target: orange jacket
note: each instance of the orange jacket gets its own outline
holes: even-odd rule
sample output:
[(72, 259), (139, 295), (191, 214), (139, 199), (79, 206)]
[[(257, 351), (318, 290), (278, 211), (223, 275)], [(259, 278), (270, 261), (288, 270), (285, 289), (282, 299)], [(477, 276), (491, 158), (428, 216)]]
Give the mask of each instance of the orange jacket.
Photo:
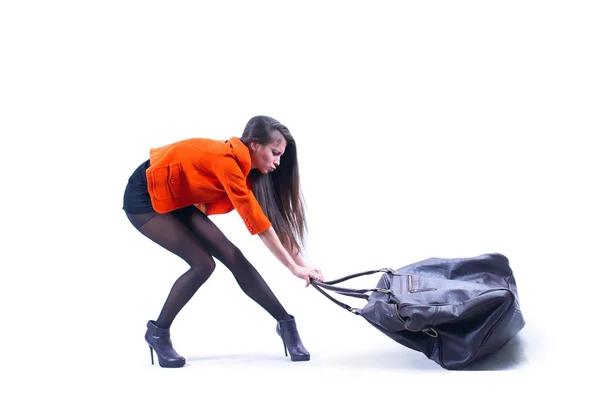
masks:
[(251, 234), (258, 234), (269, 228), (271, 224), (251, 191), (251, 183), (248, 177), (251, 167), (251, 157), (248, 149), (238, 137), (224, 141), (202, 138), (191, 138), (150, 150), (150, 165), (146, 172), (148, 186), (153, 208), (160, 213), (166, 213), (185, 206), (195, 205), (207, 215), (228, 213), (235, 208), (242, 218)]

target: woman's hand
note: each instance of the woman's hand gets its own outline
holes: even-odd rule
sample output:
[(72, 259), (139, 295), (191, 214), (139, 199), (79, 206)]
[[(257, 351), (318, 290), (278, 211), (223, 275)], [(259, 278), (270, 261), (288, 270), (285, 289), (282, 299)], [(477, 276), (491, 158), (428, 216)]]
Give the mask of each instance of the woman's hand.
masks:
[(294, 265), (291, 269), (292, 273), (299, 278), (304, 279), (306, 282), (305, 288), (310, 285), (310, 278), (314, 279), (318, 281), (323, 281), (324, 278), (319, 269), (310, 268), (305, 266)]

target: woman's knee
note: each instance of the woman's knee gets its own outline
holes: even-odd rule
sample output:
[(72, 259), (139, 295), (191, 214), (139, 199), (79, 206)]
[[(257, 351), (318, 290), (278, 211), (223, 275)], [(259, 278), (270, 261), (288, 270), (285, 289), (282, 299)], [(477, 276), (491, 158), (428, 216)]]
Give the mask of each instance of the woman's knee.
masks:
[(221, 259), (224, 264), (229, 267), (232, 266), (237, 266), (238, 264), (247, 260), (243, 253), (239, 248), (232, 244), (231, 244), (225, 250), (221, 252)]
[(207, 256), (202, 259), (196, 260), (191, 263), (191, 271), (200, 277), (207, 277), (211, 275), (214, 271), (216, 267), (216, 264), (213, 258), (209, 256)]

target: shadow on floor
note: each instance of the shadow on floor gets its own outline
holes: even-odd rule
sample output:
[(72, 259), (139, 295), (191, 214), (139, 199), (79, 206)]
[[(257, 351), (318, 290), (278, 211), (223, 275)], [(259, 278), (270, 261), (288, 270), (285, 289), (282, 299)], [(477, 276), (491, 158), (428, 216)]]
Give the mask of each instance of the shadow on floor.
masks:
[(467, 371), (479, 371), (502, 370), (506, 370), (515, 369), (526, 361), (525, 343), (521, 336), (517, 335), (505, 345), (497, 351), (480, 359), (462, 370)]
[[(318, 360), (321, 364), (336, 367), (342, 367), (368, 369), (405, 370), (429, 372), (438, 370), (447, 371), (432, 360), (428, 359), (423, 353), (406, 348), (400, 345), (397, 349), (387, 348), (383, 351), (365, 351), (358, 353), (346, 353), (337, 355), (333, 354), (325, 356)], [(518, 335), (497, 351), (480, 359), (461, 371), (483, 371), (516, 369), (526, 361), (525, 350), (525, 341)]]
[[(434, 371), (446, 371), (442, 367), (421, 353), (399, 345), (398, 347), (391, 346), (383, 350), (366, 350), (359, 352), (327, 353), (313, 354), (310, 364), (314, 366), (352, 369), (395, 370), (400, 371), (405, 370), (429, 372)], [(497, 351), (478, 360), (460, 371), (492, 371), (516, 369), (526, 361), (525, 350), (525, 341), (518, 335)], [(241, 361), (245, 363), (271, 364), (275, 365), (283, 361), (290, 361), (281, 354), (244, 353), (236, 354), (219, 354), (199, 356), (191, 356), (186, 359), (192, 362), (202, 362), (213, 361), (227, 363), (236, 363)]]

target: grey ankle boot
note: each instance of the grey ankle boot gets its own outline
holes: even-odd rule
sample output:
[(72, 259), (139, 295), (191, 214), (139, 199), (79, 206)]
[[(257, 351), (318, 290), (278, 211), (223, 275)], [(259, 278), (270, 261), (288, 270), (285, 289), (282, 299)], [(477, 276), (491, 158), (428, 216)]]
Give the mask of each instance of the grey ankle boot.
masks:
[(284, 346), (285, 356), (289, 353), (292, 361), (306, 361), (310, 360), (310, 354), (303, 345), (296, 327), (296, 323), (293, 315), (291, 320), (281, 320), (277, 322), (276, 332), (282, 339)]
[(172, 368), (177, 367), (181, 367), (185, 365), (185, 358), (179, 355), (173, 348), (170, 338), (170, 329), (163, 329), (156, 326), (153, 321), (148, 321), (147, 326), (147, 331), (145, 335), (145, 339), (150, 348), (152, 365), (154, 363), (153, 350), (156, 352), (159, 364), (162, 367)]

